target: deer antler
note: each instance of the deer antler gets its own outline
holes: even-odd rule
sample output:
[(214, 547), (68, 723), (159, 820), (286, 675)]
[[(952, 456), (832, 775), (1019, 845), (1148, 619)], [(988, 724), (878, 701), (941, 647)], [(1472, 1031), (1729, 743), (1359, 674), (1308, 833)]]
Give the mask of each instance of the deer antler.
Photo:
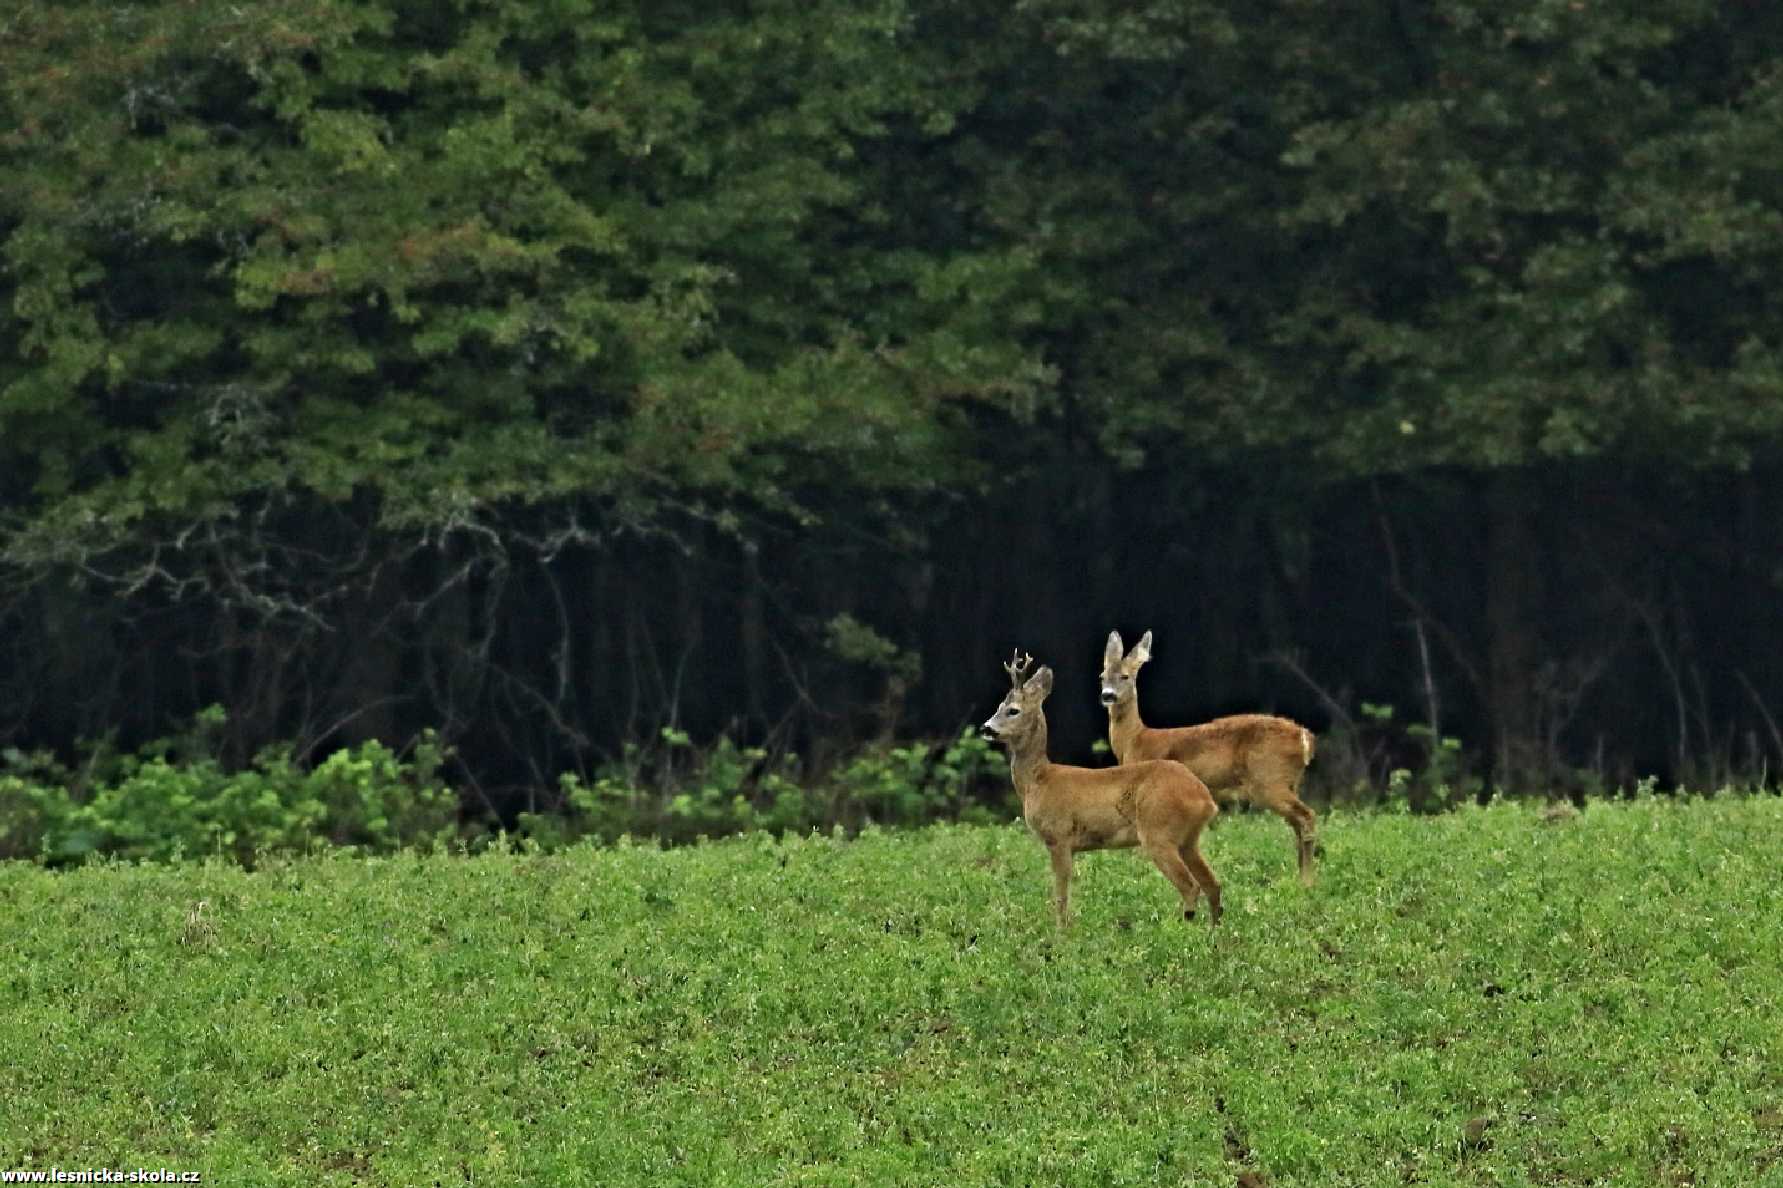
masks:
[(1026, 676), (1033, 663), (1032, 655), (1024, 655), (1019, 649), (1015, 649), (1010, 662), (1003, 664), (1012, 681), (1012, 687), (1020, 688)]

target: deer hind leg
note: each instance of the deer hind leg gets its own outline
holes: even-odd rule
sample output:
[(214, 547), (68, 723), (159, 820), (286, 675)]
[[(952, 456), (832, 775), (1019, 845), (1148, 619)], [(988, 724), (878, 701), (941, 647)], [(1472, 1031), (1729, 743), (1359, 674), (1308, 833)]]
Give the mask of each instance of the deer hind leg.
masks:
[(1205, 817), (1193, 821), (1186, 834), (1181, 830), (1142, 829), (1139, 836), (1140, 846), (1177, 889), (1182, 900), (1185, 919), (1194, 919), (1200, 895), (1205, 893), (1209, 901), (1210, 923), (1217, 925), (1221, 914), (1220, 886), (1198, 850), (1198, 836), (1205, 822)]
[(1296, 797), (1293, 802), (1294, 816), (1291, 821), (1297, 837), (1300, 878), (1303, 885), (1309, 887), (1314, 884), (1314, 863), (1317, 844), (1316, 827), (1316, 817), (1313, 811)]
[(1317, 844), (1316, 833), (1316, 813), (1297, 797), (1297, 779), (1267, 781), (1255, 786), (1259, 793), (1255, 798), (1258, 803), (1281, 817), (1294, 834), (1300, 883), (1310, 888), (1314, 881), (1314, 861)]
[(1194, 882), (1194, 888), (1184, 897), (1184, 919), (1193, 920), (1197, 913), (1199, 898), (1202, 892), (1202, 886), (1199, 878), (1195, 876), (1193, 856), (1194, 852), (1187, 842), (1177, 846), (1177, 853)]
[(1073, 872), (1073, 853), (1067, 844), (1052, 844), (1049, 848), (1055, 887), (1054, 900), (1058, 926), (1062, 929), (1069, 928), (1069, 895)]
[(1210, 806), (1211, 811), (1202, 819), (1195, 822), (1191, 832), (1178, 848), (1182, 860), (1208, 899), (1210, 926), (1218, 926), (1222, 912), (1222, 902), (1220, 885), (1212, 870), (1199, 851), (1199, 836), (1206, 822), (1218, 811), (1216, 806)]
[(1289, 792), (1284, 808), (1280, 812), (1295, 834), (1300, 882), (1308, 888), (1314, 884), (1314, 864), (1317, 841), (1315, 812)]

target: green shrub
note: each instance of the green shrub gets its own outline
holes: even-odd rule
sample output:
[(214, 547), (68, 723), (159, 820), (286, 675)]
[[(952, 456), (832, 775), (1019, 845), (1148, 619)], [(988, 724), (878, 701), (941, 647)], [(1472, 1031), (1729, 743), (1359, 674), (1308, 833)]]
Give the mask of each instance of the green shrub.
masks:
[[(381, 853), (469, 836), (457, 823), (459, 797), (440, 777), (447, 752), (432, 734), (424, 735), (405, 758), (376, 741), (336, 752), (310, 768), (296, 762), (289, 747), (268, 748), (243, 769), (231, 770), (215, 755), (221, 709), (200, 714), (185, 731), (125, 754), (99, 741), (71, 768), (44, 754), (0, 754), (0, 856), (64, 866), (94, 856), (157, 860), (219, 856), (250, 866), (262, 856), (330, 845)], [(628, 834), (673, 843), (754, 830), (782, 834), (957, 820), (979, 823), (1006, 820), (1012, 808), (1004, 759), (969, 729), (949, 742), (870, 747), (816, 778), (807, 778), (797, 758), (721, 738), (702, 750), (680, 731), (665, 728), (650, 755), (631, 745), (617, 762), (587, 778), (565, 773), (554, 811), (519, 815), (519, 833), (540, 848), (554, 849), (586, 837), (608, 842)]]
[(89, 839), (77, 839), (67, 827), (68, 818), (76, 807), (63, 786), (40, 782), (22, 775), (8, 773), (0, 775), (0, 859), (79, 856), (51, 854), (45, 842), (52, 837), (62, 838), (62, 845), (73, 839), (83, 852), (91, 852), (95, 847)]
[(309, 770), (294, 763), (287, 747), (265, 750), (246, 770), (228, 771), (212, 754), (188, 754), (173, 760), (192, 739), (159, 740), (134, 755), (118, 755), (98, 746), (79, 771), (68, 769), (43, 756), (6, 755), (8, 771), (0, 776), (0, 858), (33, 858), (53, 865), (79, 861), (93, 854), (162, 860), (185, 856), (222, 855), (247, 865), (265, 853), (303, 850), (323, 841), (381, 852), (430, 843), (452, 834), (457, 814), (457, 795), (438, 778), (445, 751), (429, 733), (405, 760), (376, 741), (337, 752)]
[(458, 809), (458, 796), (438, 778), (447, 753), (431, 732), (425, 732), (407, 761), (376, 741), (334, 753), (304, 777), (305, 793), (322, 806), (321, 822), (329, 840), (338, 845), (352, 845), (380, 851), (443, 838), (451, 833)]
[(839, 802), (859, 809), (870, 821), (911, 826), (946, 818), (987, 824), (998, 816), (988, 805), (968, 798), (981, 782), (994, 776), (1002, 791), (993, 801), (1000, 806), (1009, 798), (1005, 759), (974, 731), (969, 728), (937, 753), (934, 747), (922, 744), (865, 751), (835, 772), (834, 785)]
[(871, 823), (913, 825), (947, 819), (986, 823), (1007, 815), (1009, 789), (1003, 757), (969, 729), (947, 744), (917, 743), (864, 750), (818, 781), (804, 781), (795, 755), (773, 756), (761, 747), (742, 747), (725, 737), (703, 752), (695, 752), (685, 734), (665, 728), (661, 742), (675, 762), (660, 762), (654, 788), (637, 774), (644, 764), (634, 749), (628, 749), (625, 761), (586, 779), (567, 773), (560, 778), (561, 808), (555, 813), (521, 814), (521, 832), (547, 848), (586, 836), (609, 841), (627, 833), (672, 842), (746, 831), (797, 832), (843, 826), (852, 829)]

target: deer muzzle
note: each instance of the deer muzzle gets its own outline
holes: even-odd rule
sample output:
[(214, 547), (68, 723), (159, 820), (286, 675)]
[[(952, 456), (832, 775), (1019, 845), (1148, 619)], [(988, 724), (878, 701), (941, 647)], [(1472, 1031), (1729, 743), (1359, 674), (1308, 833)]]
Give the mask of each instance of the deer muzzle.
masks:
[(1100, 696), (1101, 704), (1105, 706), (1112, 706), (1117, 701), (1117, 696), (1114, 690), (1106, 686), (1101, 689)]

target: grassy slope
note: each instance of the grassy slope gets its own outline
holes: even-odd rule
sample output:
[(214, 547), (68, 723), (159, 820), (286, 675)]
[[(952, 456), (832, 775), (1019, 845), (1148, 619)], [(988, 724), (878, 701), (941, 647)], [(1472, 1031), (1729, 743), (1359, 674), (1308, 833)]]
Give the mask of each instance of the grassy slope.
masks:
[(1019, 829), (947, 828), (854, 841), (749, 839), (665, 853), (636, 849), (442, 859), (300, 861), (249, 874), (221, 866), (1, 869), (0, 1166), (164, 1166), (204, 1170), (207, 1183), (1231, 1184), (1248, 1169), (1276, 1184), (1783, 1183), (1783, 896), (1776, 877), (1783, 799), (1601, 806), (1558, 824), (1510, 806), (1431, 819), (1337, 815), (1326, 824), (1323, 878), (1310, 894), (1292, 883), (1288, 834), (1273, 818), (1228, 814), (1203, 847), (1229, 892), (1219, 934), (1176, 918), (1171, 888), (1134, 853), (1080, 859), (1075, 933), (1054, 936), (1043, 851)]

